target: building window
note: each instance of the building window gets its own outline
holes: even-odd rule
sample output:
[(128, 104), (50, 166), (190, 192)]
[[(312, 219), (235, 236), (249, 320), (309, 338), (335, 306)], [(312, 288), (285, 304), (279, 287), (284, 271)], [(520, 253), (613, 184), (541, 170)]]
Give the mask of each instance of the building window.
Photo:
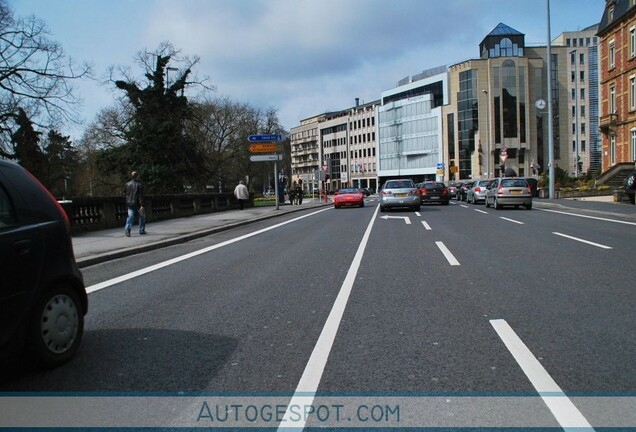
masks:
[(610, 165), (614, 165), (616, 162), (616, 137), (614, 133), (610, 134)]
[(581, 134), (585, 135), (586, 133), (586, 125), (585, 123), (581, 123), (580, 126)]
[(581, 150), (582, 152), (586, 152), (586, 140), (582, 140), (581, 143)]
[(585, 82), (585, 71), (580, 71), (580, 78), (579, 76), (580, 82)]
[(579, 109), (580, 113), (579, 113), (581, 118), (584, 118), (586, 115), (585, 110), (585, 106), (583, 105), (579, 107)]
[(630, 57), (632, 58), (636, 56), (636, 27), (631, 27), (630, 30)]
[(584, 53), (580, 53), (579, 56), (579, 63), (580, 65), (584, 65), (585, 63), (585, 55)]
[(571, 90), (572, 94), (572, 99), (573, 101), (576, 100), (576, 89), (573, 89)]
[(629, 101), (630, 105), (630, 110), (633, 110), (632, 111), (636, 109), (636, 76), (631, 76), (629, 80), (630, 80), (630, 97)]
[(610, 114), (615, 114), (616, 112), (616, 91), (615, 86), (613, 83), (610, 87), (609, 94), (609, 110)]
[(580, 98), (581, 100), (585, 100), (585, 88), (581, 88), (580, 91)]
[(632, 129), (631, 132), (631, 151), (632, 161), (636, 161), (636, 129)]
[(615, 43), (612, 39), (609, 43), (609, 69), (613, 69), (615, 66)]

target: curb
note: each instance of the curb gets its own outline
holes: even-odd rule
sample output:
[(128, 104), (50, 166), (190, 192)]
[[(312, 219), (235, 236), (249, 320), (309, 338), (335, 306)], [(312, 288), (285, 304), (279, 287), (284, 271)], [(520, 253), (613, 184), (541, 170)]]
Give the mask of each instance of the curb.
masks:
[(317, 207), (322, 207), (330, 203), (321, 203), (323, 204), (313, 205), (310, 207), (285, 209), (285, 211), (238, 222), (231, 223), (221, 226), (213, 228), (196, 231), (191, 233), (168, 239), (161, 240), (153, 243), (121, 249), (114, 251), (88, 256), (81, 258), (75, 260), (80, 269), (105, 262), (170, 246), (185, 243), (192, 240), (204, 237), (220, 232), (246, 225), (292, 213)]

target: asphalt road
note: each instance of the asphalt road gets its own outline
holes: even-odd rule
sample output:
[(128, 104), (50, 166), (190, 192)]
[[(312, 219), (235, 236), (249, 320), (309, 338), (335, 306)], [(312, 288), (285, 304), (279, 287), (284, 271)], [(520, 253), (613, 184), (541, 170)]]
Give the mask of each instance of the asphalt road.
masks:
[[(419, 213), (404, 210), (380, 214), (372, 198), (364, 208), (310, 210), (238, 228), (183, 244), (83, 269), (90, 294), (85, 336), (78, 356), (68, 365), (45, 373), (22, 367), (10, 372), (0, 385), (2, 392), (149, 392), (290, 394), (301, 392), (328, 394), (539, 394), (557, 389), (567, 394), (620, 394), (636, 392), (636, 327), (633, 246), (636, 242), (634, 223), (573, 216), (547, 210), (496, 210), (474, 205), (424, 206)], [(521, 344), (529, 351), (522, 355), (513, 350)], [(540, 367), (525, 367), (533, 359)]]

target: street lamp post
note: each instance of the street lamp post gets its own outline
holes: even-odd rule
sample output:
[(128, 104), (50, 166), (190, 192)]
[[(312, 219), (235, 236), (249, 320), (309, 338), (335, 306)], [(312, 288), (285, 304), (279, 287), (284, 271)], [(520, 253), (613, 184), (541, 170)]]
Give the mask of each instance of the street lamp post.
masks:
[(555, 198), (554, 194), (555, 190), (555, 180), (554, 176), (555, 172), (554, 165), (554, 153), (553, 130), (553, 117), (552, 94), (552, 70), (551, 47), (550, 15), (550, 4), (549, 0), (546, 0), (547, 4), (547, 90), (548, 126), (548, 136), (549, 158), (549, 198), (551, 199)]
[(486, 155), (486, 179), (490, 178), (490, 139), (491, 135), (490, 124), (491, 126), (490, 119), (490, 102), (488, 90), (481, 90), (486, 96), (487, 121), (487, 130)]

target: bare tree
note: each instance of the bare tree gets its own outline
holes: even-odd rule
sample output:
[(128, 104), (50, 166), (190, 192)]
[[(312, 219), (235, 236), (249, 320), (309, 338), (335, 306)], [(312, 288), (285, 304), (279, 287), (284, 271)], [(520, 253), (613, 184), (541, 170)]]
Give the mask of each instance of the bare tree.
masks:
[(67, 58), (60, 44), (51, 40), (45, 24), (34, 16), (23, 19), (16, 19), (5, 0), (0, 0), (0, 148), (4, 157), (10, 157), (7, 146), (8, 138), (15, 126), (15, 119), (20, 107), (39, 126), (69, 122), (79, 122), (78, 108), (81, 102), (73, 93), (72, 81), (90, 76), (90, 66), (85, 64), (79, 67), (75, 66), (72, 59)]

